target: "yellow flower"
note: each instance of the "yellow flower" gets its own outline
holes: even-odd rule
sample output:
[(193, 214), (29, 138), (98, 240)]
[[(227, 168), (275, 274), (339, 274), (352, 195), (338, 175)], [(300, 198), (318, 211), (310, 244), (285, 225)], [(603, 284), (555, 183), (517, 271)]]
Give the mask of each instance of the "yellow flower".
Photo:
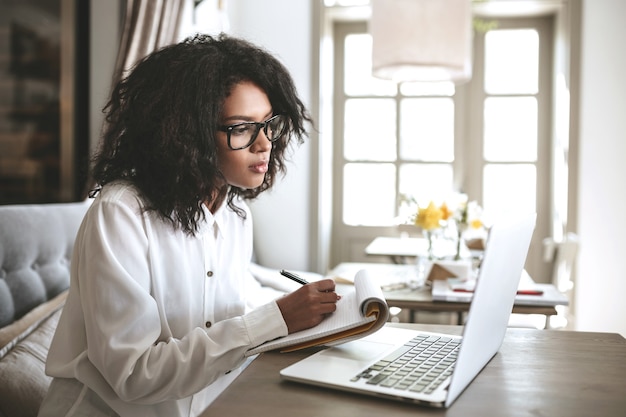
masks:
[(473, 219), (472, 221), (471, 219), (470, 226), (474, 229), (479, 229), (483, 227), (482, 221), (479, 219)]
[(454, 215), (454, 211), (450, 210), (445, 202), (441, 205), (440, 209), (442, 213), (442, 220), (447, 220), (453, 216)]
[(418, 208), (418, 212), (415, 221), (415, 225), (422, 228), (424, 230), (432, 230), (440, 227), (440, 222), (443, 217), (443, 210), (439, 207), (435, 206), (434, 202), (431, 201), (427, 208)]

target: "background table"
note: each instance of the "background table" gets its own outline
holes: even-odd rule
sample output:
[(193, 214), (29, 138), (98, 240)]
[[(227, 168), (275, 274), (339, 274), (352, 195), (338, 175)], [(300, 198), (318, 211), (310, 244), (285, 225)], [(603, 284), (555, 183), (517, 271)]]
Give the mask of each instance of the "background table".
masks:
[[(479, 417), (490, 416), (527, 417), (545, 416), (558, 417), (624, 417), (626, 409), (626, 340), (618, 334), (522, 329), (508, 329), (500, 351), (449, 409), (431, 409), (423, 406), (403, 403), (321, 388), (281, 380), (279, 373), (281, 369), (310, 354), (311, 350), (284, 354), (271, 352), (262, 354), (219, 397), (201, 416), (310, 417), (330, 416), (353, 417), (384, 417), (419, 416)], [(457, 334), (463, 329), (459, 326), (444, 326), (399, 324), (399, 326)]]
[(393, 263), (400, 264), (408, 262), (407, 258), (411, 259), (416, 257), (418, 253), (425, 253), (427, 250), (428, 242), (425, 238), (405, 237), (377, 237), (364, 249), (367, 256), (387, 256)]
[[(420, 311), (429, 312), (441, 312), (456, 313), (457, 317), (457, 324), (464, 324), (464, 314), (469, 311), (470, 303), (464, 302), (433, 301), (431, 292), (429, 288), (424, 288), (417, 290), (406, 288), (396, 290), (382, 291), (389, 306), (397, 307), (409, 310), (409, 322), (415, 322), (415, 314)], [(544, 315), (546, 318), (546, 328), (548, 317), (558, 314), (554, 306), (547, 306), (514, 305), (511, 313), (524, 314), (533, 314)]]
[[(469, 311), (470, 303), (466, 302), (433, 301), (430, 287), (423, 287), (419, 289), (406, 288), (386, 289), (383, 285), (383, 294), (389, 306), (409, 310), (409, 322), (415, 322), (415, 315), (418, 311), (436, 313), (456, 313), (457, 319), (457, 324), (464, 324), (464, 314)], [(354, 263), (346, 262), (338, 265), (329, 272), (328, 276), (337, 279), (345, 279), (348, 275), (352, 279), (359, 269), (370, 268), (383, 277), (388, 270), (388, 275), (403, 274), (403, 271), (414, 267), (410, 265), (405, 265), (370, 263)], [(515, 304), (512, 313), (523, 314), (534, 314), (543, 315), (547, 318), (543, 326), (547, 328), (548, 317), (558, 314), (554, 306), (530, 305), (521, 305)]]

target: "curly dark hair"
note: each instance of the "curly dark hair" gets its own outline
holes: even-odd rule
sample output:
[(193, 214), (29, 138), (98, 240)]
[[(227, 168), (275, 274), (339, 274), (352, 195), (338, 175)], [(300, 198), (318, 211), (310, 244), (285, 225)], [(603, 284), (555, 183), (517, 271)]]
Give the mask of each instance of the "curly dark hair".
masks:
[(208, 198), (223, 194), (223, 176), (217, 165), (216, 138), (220, 115), (225, 101), (234, 86), (243, 81), (253, 82), (266, 93), (275, 114), (285, 114), (290, 121), (288, 131), (282, 138), (273, 143), (268, 170), (262, 185), (254, 189), (243, 189), (231, 186), (226, 197), (228, 207), (244, 218), (246, 213), (233, 202), (236, 196), (246, 199), (253, 199), (273, 185), (277, 175), (286, 173), (285, 152), (295, 139), (300, 145), (307, 135), (305, 124), (312, 123), (311, 117), (298, 95), (292, 78), (287, 69), (270, 53), (244, 40), (222, 34), (216, 37), (205, 35), (196, 35), (176, 44), (165, 47), (145, 57), (133, 68), (129, 75), (116, 84), (104, 109), (106, 123), (100, 148), (94, 157), (93, 178), (98, 187), (92, 193), (111, 181), (123, 180), (132, 183), (146, 200), (146, 210), (156, 211), (163, 219), (193, 235), (198, 229), (198, 221), (203, 218), (202, 205)]

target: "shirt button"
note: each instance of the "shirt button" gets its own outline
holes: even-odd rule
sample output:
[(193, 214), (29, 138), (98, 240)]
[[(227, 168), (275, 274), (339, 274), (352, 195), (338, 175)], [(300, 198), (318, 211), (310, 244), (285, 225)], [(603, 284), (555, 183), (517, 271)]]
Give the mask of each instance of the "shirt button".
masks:
[(213, 271), (207, 271), (207, 274), (206, 272), (207, 277), (212, 277), (213, 275)]
[(212, 325), (213, 324), (209, 321), (206, 321), (205, 326), (206, 328), (210, 328)]

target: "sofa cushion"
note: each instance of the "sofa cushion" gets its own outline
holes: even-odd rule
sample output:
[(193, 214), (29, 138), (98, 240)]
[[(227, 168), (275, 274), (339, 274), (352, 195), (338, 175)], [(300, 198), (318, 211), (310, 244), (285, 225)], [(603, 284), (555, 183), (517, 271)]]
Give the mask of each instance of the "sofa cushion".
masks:
[(70, 260), (77, 231), (91, 200), (85, 202), (52, 204), (14, 205), (0, 206), (0, 327), (5, 326), (20, 318), (37, 306), (51, 299), (69, 287), (69, 276)]
[(40, 405), (46, 393), (51, 380), (45, 373), (45, 363), (49, 347), (62, 310), (58, 308), (54, 313), (46, 318), (29, 334), (18, 342), (0, 361), (0, 416), (36, 416)]

